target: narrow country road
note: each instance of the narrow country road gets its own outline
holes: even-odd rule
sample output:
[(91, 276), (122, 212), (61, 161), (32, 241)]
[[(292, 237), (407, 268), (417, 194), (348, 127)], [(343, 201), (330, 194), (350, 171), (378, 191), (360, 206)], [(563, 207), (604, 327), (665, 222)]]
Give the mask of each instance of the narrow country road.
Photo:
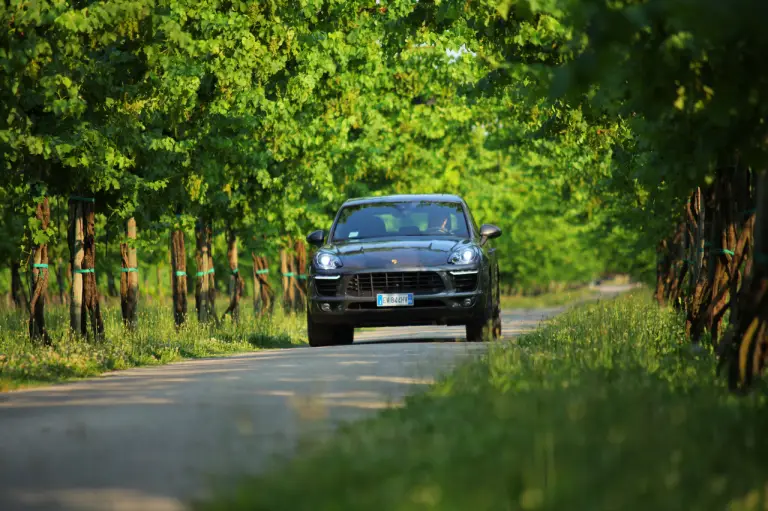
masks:
[[(136, 369), (112, 373), (91, 380), (37, 389), (0, 394), (0, 510), (125, 510), (158, 511), (185, 509), (184, 501), (203, 496), (213, 482), (267, 468), (276, 456), (290, 456), (299, 439), (329, 432), (338, 421), (353, 420), (398, 403), (405, 395), (419, 391), (439, 374), (463, 358), (482, 352), (486, 345), (451, 341), (463, 338), (463, 328), (425, 327), (357, 332), (355, 345), (320, 349), (302, 348), (258, 352), (224, 358), (187, 361), (161, 367)], [(541, 320), (557, 314), (562, 308), (505, 311), (504, 336), (512, 336), (534, 329)], [(625, 291), (626, 287), (599, 288), (606, 297)]]

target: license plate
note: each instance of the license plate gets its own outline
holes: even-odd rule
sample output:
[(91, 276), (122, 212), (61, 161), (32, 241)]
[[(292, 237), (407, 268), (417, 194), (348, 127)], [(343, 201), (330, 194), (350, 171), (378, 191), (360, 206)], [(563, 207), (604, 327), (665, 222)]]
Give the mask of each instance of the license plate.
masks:
[(412, 293), (405, 294), (377, 294), (377, 307), (400, 306), (413, 306), (414, 302)]

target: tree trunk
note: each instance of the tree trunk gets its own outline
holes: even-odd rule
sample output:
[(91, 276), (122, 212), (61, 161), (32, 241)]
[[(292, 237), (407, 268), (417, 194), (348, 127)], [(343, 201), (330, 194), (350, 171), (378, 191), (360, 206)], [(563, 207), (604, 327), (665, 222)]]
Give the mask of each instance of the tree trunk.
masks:
[(79, 201), (70, 201), (69, 207), (68, 236), (68, 242), (70, 249), (70, 254), (72, 273), (72, 283), (70, 303), (70, 329), (74, 334), (79, 335), (82, 330), (81, 320), (82, 316), (83, 292), (83, 277), (82, 268), (84, 256), (83, 247), (84, 242), (83, 209), (83, 203)]
[(217, 288), (216, 290), (215, 268), (212, 250), (212, 235), (210, 226), (209, 225), (207, 249), (208, 259), (208, 270), (207, 275), (208, 283), (208, 299), (207, 301), (209, 309), (209, 319), (217, 320), (216, 309), (215, 311), (216, 296)]
[(686, 222), (681, 222), (678, 226), (673, 236), (668, 243), (666, 256), (668, 261), (667, 275), (664, 279), (664, 301), (673, 305), (676, 309), (680, 309), (680, 294), (683, 283), (688, 272), (689, 265), (686, 259), (687, 245), (687, 226)]
[(84, 273), (83, 286), (83, 309), (81, 331), (83, 335), (87, 335), (87, 323), (90, 322), (91, 332), (97, 340), (103, 338), (104, 326), (100, 306), (100, 301), (95, 272), (96, 243), (95, 228), (95, 203), (86, 201), (83, 205), (83, 220), (85, 231), (83, 247), (83, 269)]
[(293, 293), (293, 288), (291, 280), (292, 276), (290, 272), (289, 256), (285, 250), (280, 250), (280, 261), (282, 278), (281, 282), (283, 295), (283, 307), (286, 312), (292, 310), (293, 299), (292, 301)]
[(207, 323), (211, 318), (212, 310), (212, 306), (211, 302), (212, 294), (211, 286), (213, 282), (212, 276), (213, 272), (211, 252), (211, 230), (209, 225), (201, 219), (196, 223), (196, 262), (197, 266), (196, 297), (196, 309), (199, 323)]
[[(31, 339), (37, 341), (39, 340), (46, 344), (50, 344), (50, 338), (45, 327), (45, 310), (46, 292), (49, 276), (48, 245), (44, 243), (33, 247), (33, 258), (32, 279), (30, 291), (29, 322), (29, 334)], [(50, 210), (48, 198), (46, 196), (36, 207), (36, 219), (40, 222), (41, 230), (48, 230), (50, 223)]]
[(686, 332), (691, 340), (695, 344), (699, 342), (706, 325), (705, 313), (710, 304), (711, 294), (711, 285), (704, 263), (708, 260), (705, 256), (709, 253), (709, 247), (711, 243), (706, 243), (707, 233), (705, 224), (711, 223), (713, 203), (712, 197), (714, 192), (714, 187), (710, 186), (705, 193), (698, 189), (696, 199), (699, 214), (696, 220), (696, 233), (694, 274), (697, 279), (692, 282), (693, 288), (687, 308)]
[(746, 390), (751, 385), (764, 366), (768, 345), (768, 170), (759, 173), (756, 197), (757, 209), (754, 233), (754, 259), (751, 273), (746, 279), (736, 299), (735, 307), (739, 311), (723, 342), (722, 362), (728, 364), (730, 388)]
[(181, 230), (174, 230), (171, 235), (172, 279), (172, 289), (174, 318), (176, 326), (179, 327), (185, 322), (188, 308), (187, 303), (187, 282), (186, 263), (185, 240), (184, 232)]
[(66, 293), (67, 287), (65, 279), (65, 266), (62, 260), (59, 258), (56, 262), (56, 277), (60, 304), (65, 304), (67, 300), (66, 299)]
[(261, 277), (260, 273), (261, 269), (259, 266), (259, 259), (253, 252), (251, 253), (252, 259), (252, 266), (253, 288), (253, 298), (252, 296), (254, 311), (259, 316), (261, 305)]
[(259, 318), (267, 313), (271, 313), (274, 305), (274, 292), (271, 287), (268, 280), (269, 267), (265, 256), (257, 256), (252, 253), (254, 280), (254, 306)]
[(296, 298), (295, 309), (298, 311), (304, 310), (306, 306), (307, 284), (307, 254), (305, 242), (298, 240), (294, 244), (294, 249), (296, 265), (296, 276), (294, 280), (296, 291)]
[(137, 237), (137, 228), (135, 219), (132, 217), (127, 220), (126, 225), (126, 240), (120, 245), (121, 259), (121, 279), (120, 284), (121, 308), (124, 325), (130, 329), (134, 329), (137, 325), (138, 297), (138, 279), (137, 256), (135, 245)]
[(27, 301), (24, 296), (23, 288), (23, 284), (20, 273), (20, 269), (21, 263), (17, 260), (12, 260), (10, 268), (11, 270), (11, 296), (13, 304), (17, 308), (26, 307)]
[(116, 286), (115, 287), (115, 282), (114, 275), (111, 269), (108, 269), (105, 271), (107, 283), (107, 289), (109, 297), (114, 297), (119, 296), (119, 292)]
[(228, 236), (228, 250), (227, 254), (231, 275), (229, 285), (229, 305), (223, 315), (231, 314), (233, 321), (239, 322), (239, 304), (243, 289), (243, 280), (239, 272), (238, 263), (238, 247), (236, 234), (230, 229), (227, 234)]

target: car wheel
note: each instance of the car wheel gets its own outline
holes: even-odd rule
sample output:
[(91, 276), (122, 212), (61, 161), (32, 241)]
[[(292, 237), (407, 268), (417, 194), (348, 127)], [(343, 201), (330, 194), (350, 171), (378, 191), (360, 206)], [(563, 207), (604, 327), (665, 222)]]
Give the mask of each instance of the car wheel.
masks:
[(348, 345), (353, 344), (354, 340), (354, 328), (350, 327), (339, 327), (335, 329), (334, 345)]
[(490, 297), (486, 299), (487, 305), (483, 315), (479, 318), (471, 322), (466, 324), (466, 337), (468, 342), (483, 342), (489, 329), (491, 330), (492, 336), (495, 331), (491, 320), (493, 311), (491, 298)]
[(312, 347), (319, 347), (339, 345), (345, 345), (352, 344), (354, 340), (354, 330), (352, 327), (340, 326), (335, 326), (319, 324), (312, 321), (311, 314), (307, 314), (307, 329), (309, 345)]
[(482, 342), (484, 339), (484, 334), (486, 322), (482, 321), (475, 321), (466, 324), (466, 334), (467, 342)]
[(497, 339), (501, 338), (502, 334), (502, 324), (501, 311), (498, 306), (495, 310), (493, 319), (492, 324), (492, 335), (493, 339)]

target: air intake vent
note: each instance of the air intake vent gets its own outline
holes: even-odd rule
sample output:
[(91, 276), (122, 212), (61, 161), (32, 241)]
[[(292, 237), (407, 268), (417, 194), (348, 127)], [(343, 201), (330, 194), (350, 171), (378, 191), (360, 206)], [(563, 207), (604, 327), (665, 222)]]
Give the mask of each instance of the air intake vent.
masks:
[(473, 291), (477, 288), (478, 280), (478, 273), (468, 273), (462, 274), (452, 275), (454, 285), (454, 289), (458, 292), (468, 292)]
[(337, 295), (338, 290), (338, 286), (339, 280), (325, 279), (315, 279), (315, 286), (318, 294), (324, 296), (333, 296)]

